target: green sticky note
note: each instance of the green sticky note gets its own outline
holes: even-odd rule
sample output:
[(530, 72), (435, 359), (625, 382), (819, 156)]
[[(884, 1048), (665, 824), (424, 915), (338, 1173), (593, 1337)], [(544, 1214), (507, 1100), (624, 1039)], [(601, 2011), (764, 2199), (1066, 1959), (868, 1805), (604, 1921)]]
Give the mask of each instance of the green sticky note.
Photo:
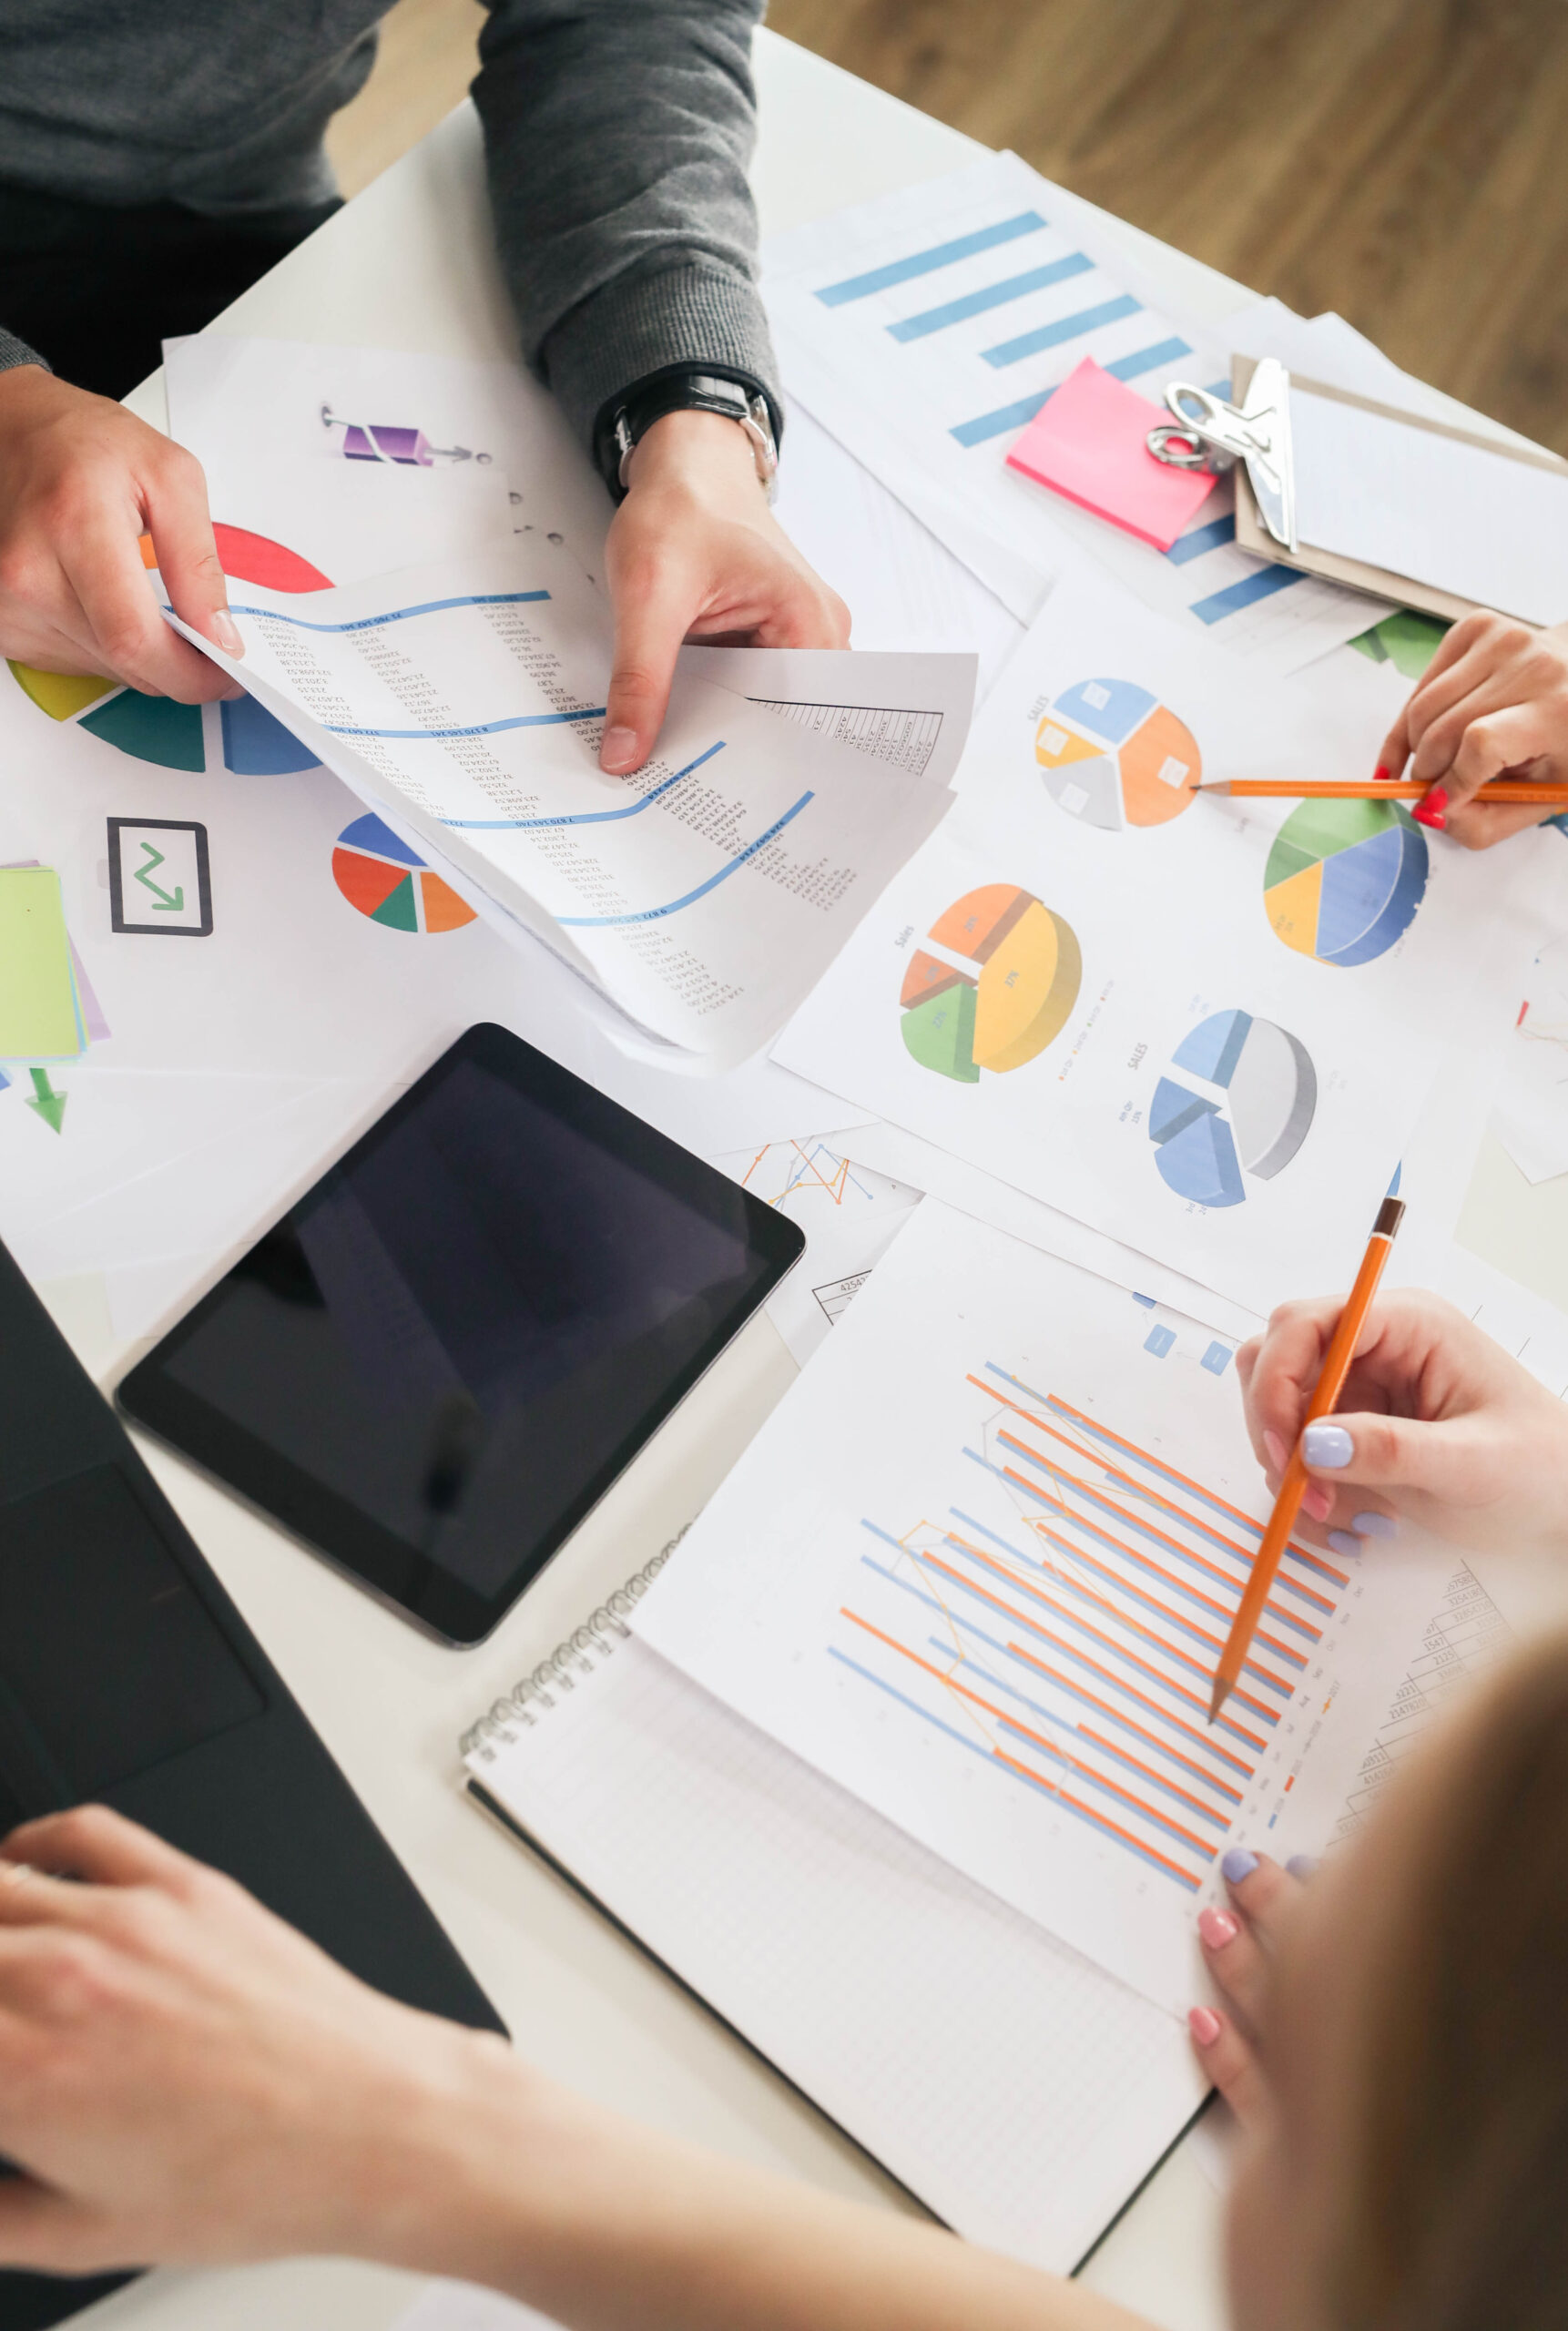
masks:
[(85, 1042), (76, 1005), (71, 955), (57, 872), (47, 867), (0, 868), (0, 1059), (48, 1061), (78, 1058)]

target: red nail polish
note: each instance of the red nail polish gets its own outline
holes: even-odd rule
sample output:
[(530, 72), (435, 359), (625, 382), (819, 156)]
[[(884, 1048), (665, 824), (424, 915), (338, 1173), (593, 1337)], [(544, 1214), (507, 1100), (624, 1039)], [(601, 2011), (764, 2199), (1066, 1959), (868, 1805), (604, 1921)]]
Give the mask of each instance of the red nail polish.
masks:
[(1188, 2010), (1189, 2029), (1196, 2042), (1201, 2047), (1210, 2047), (1220, 2035), (1221, 2026), (1218, 2017), (1207, 2007), (1196, 2007)]
[(1374, 775), (1375, 781), (1391, 781), (1394, 773), (1384, 765), (1380, 764), (1375, 769)]
[(1446, 827), (1446, 813), (1449, 798), (1445, 788), (1434, 785), (1410, 812), (1414, 819), (1431, 828), (1441, 830)]

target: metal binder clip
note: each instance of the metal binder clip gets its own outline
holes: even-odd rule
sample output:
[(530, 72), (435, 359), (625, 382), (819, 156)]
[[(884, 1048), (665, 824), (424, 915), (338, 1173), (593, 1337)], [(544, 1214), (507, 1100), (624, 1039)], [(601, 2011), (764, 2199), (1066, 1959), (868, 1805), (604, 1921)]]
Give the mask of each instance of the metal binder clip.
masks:
[(1289, 408), (1289, 373), (1277, 359), (1266, 359), (1257, 363), (1241, 406), (1227, 402), (1195, 384), (1173, 381), (1165, 390), (1165, 402), (1174, 419), (1157, 424), (1146, 434), (1147, 450), (1167, 466), (1221, 473), (1243, 461), (1264, 523), (1271, 535), (1287, 550), (1296, 550)]

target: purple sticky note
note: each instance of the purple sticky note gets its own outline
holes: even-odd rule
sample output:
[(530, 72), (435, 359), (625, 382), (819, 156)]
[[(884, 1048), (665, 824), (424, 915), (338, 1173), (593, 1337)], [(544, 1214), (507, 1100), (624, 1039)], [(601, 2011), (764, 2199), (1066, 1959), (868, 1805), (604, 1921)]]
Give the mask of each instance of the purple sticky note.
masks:
[(1148, 452), (1145, 437), (1166, 412), (1086, 358), (1048, 400), (1007, 454), (1009, 466), (1166, 552), (1214, 487), (1213, 474), (1168, 467)]

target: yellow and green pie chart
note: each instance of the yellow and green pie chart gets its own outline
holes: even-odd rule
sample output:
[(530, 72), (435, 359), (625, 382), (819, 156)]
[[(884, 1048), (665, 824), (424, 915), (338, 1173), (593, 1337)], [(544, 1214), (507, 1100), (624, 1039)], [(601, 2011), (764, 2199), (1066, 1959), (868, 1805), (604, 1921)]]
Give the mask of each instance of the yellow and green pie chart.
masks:
[(983, 1072), (1009, 1073), (1034, 1060), (1060, 1034), (1077, 1000), (1082, 976), (1081, 952), (1072, 928), (1033, 894), (1013, 884), (997, 882), (968, 892), (937, 919), (908, 965), (901, 989), (901, 1033), (907, 1053), (923, 1068), (962, 1083), (977, 1084)]

